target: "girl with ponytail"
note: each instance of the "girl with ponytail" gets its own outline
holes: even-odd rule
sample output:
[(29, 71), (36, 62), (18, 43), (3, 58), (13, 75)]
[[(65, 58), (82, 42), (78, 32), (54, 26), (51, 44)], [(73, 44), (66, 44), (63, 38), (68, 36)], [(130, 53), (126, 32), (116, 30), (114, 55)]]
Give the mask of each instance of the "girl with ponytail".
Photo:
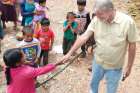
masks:
[(6, 66), (5, 74), (7, 82), (7, 92), (5, 93), (36, 93), (35, 86), (35, 81), (34, 77), (35, 78), (38, 76), (49, 72), (56, 68), (56, 66), (63, 64), (61, 62), (54, 64), (49, 64), (43, 67), (38, 68), (34, 68), (27, 65), (24, 65), (25, 61), (25, 59), (24, 54), (20, 48), (13, 48), (15, 49), (10, 49), (5, 52), (3, 56), (3, 59)]

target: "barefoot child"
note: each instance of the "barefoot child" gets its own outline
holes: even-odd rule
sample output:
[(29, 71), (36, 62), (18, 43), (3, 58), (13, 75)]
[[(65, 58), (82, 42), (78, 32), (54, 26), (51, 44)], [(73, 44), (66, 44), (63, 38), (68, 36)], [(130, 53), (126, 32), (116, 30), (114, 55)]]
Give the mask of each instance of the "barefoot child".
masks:
[(43, 56), (43, 65), (49, 64), (48, 63), (48, 55), (50, 50), (52, 50), (52, 48), (54, 40), (54, 33), (50, 27), (48, 26), (50, 26), (50, 22), (48, 18), (43, 18), (40, 23), (41, 23), (41, 30), (40, 30), (35, 33), (35, 37), (40, 41), (41, 47), (41, 51), (40, 60)]
[(33, 38), (33, 34), (34, 32), (32, 28), (30, 27), (24, 27), (23, 30), (23, 39), (24, 37), (23, 41), (17, 46), (20, 47), (22, 49), (25, 55), (26, 60), (26, 64), (34, 67), (37, 67), (40, 55), (41, 50), (40, 43), (36, 38)]
[(7, 86), (6, 93), (36, 93), (35, 85), (35, 81), (34, 77), (35, 78), (38, 76), (49, 72), (56, 68), (56, 66), (60, 65), (62, 63), (50, 64), (49, 64), (43, 67), (38, 68), (34, 68), (27, 65), (24, 65), (25, 61), (25, 56), (21, 49), (19, 48), (14, 48), (16, 49), (11, 49), (7, 50), (4, 54), (3, 59), (5, 63), (6, 67), (5, 73), (7, 82)]
[(63, 28), (64, 35), (63, 40), (63, 53), (64, 55), (67, 54), (70, 49), (74, 43), (74, 42), (76, 38), (76, 33), (78, 25), (78, 24), (75, 20), (75, 14), (72, 12), (68, 12), (67, 14), (66, 21), (64, 21)]

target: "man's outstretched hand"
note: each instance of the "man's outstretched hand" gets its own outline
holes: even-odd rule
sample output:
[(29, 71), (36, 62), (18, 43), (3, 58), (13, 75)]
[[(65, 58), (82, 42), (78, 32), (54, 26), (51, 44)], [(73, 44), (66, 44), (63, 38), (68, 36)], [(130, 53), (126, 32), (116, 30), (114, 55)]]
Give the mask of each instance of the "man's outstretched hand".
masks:
[(68, 54), (64, 56), (63, 55), (62, 60), (61, 58), (57, 64), (56, 62), (56, 65), (60, 65), (64, 64), (68, 62), (68, 60), (70, 60), (71, 55)]

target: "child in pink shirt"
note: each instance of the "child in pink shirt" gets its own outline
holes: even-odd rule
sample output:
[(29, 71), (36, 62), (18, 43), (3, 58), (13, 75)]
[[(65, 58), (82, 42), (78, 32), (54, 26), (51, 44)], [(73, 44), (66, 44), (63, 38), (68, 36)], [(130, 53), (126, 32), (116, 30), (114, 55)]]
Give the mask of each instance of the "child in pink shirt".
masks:
[(25, 59), (24, 54), (20, 48), (13, 48), (15, 49), (10, 49), (5, 52), (3, 58), (6, 66), (5, 75), (6, 73), (7, 87), (7, 92), (5, 93), (36, 93), (35, 86), (35, 81), (34, 77), (35, 78), (38, 76), (49, 72), (56, 68), (56, 66), (63, 64), (59, 62), (60, 63), (53, 64), (49, 64), (43, 67), (38, 68), (34, 68), (26, 65), (24, 65)]
[(46, 16), (45, 12), (47, 8), (46, 8), (45, 4), (46, 6), (46, 0), (39, 0), (39, 3), (35, 3), (35, 10), (36, 14), (34, 16), (34, 21), (37, 22), (41, 21), (45, 16), (46, 18)]
[(35, 3), (35, 13), (33, 21), (33, 27), (36, 31), (37, 30), (40, 28), (40, 21), (45, 17), (49, 18), (48, 17), (46, 13), (47, 8), (46, 5), (46, 0), (39, 0), (38, 3)]

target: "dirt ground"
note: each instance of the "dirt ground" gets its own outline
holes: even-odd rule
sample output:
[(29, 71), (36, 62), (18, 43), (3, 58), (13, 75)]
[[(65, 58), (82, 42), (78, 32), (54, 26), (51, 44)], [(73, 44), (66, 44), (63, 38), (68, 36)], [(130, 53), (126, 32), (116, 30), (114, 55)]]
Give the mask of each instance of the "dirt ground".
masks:
[[(93, 55), (89, 53), (85, 59), (80, 59), (80, 62), (77, 62), (77, 61), (70, 66), (60, 74), (52, 80), (46, 84), (44, 85), (47, 86), (47, 89), (43, 88), (42, 87), (37, 89), (38, 92), (36, 93), (88, 93), (90, 92), (90, 88), (91, 72), (88, 71), (88, 67), (90, 67), (92, 63), (92, 59)], [(54, 30), (56, 35), (55, 44), (54, 46), (60, 46), (62, 43), (63, 32), (62, 31), (62, 24), (66, 17), (65, 17), (67, 12), (69, 11), (73, 11), (77, 8), (76, 5), (76, 0), (48, 0), (48, 6), (50, 9), (48, 12), (51, 22), (51, 26)], [(118, 93), (139, 93), (140, 89), (140, 63), (139, 65), (140, 59), (140, 45), (138, 42), (137, 46), (137, 50), (135, 62), (133, 67), (132, 72), (129, 78), (124, 82), (120, 82), (120, 87), (119, 85)], [(113, 0), (115, 5), (116, 9), (132, 15), (136, 21), (137, 22), (137, 26), (140, 27), (140, 15), (139, 17), (140, 12), (140, 8), (136, 7), (139, 6), (140, 6), (139, 0), (133, 0), (130, 2), (126, 3), (125, 0)], [(11, 23), (8, 23), (9, 27), (10, 28), (6, 29), (6, 33), (7, 33), (3, 41), (3, 51), (4, 51), (8, 48), (15, 47), (15, 45), (19, 42), (15, 40), (15, 33), (16, 35), (17, 31), (12, 31)], [(62, 55), (63, 54), (58, 53), (54, 50), (55, 51), (51, 51), (50, 55), (49, 60), (50, 63), (54, 63), (58, 61), (57, 60), (61, 59)], [(0, 73), (0, 93), (5, 93), (5, 79), (1, 76), (4, 74)], [(105, 93), (105, 87), (106, 83), (103, 79), (100, 85), (99, 93)], [(88, 0), (87, 9), (88, 10), (92, 13), (94, 1), (92, 0)], [(46, 80), (46, 78), (48, 75), (44, 75), (44, 76), (39, 77), (39, 81)], [(2, 53), (0, 56), (0, 64), (3, 64), (2, 59)], [(61, 66), (57, 69), (60, 69), (64, 67), (65, 66)], [(49, 75), (50, 75), (52, 75), (50, 72)], [(131, 2), (134, 1), (136, 2)]]

